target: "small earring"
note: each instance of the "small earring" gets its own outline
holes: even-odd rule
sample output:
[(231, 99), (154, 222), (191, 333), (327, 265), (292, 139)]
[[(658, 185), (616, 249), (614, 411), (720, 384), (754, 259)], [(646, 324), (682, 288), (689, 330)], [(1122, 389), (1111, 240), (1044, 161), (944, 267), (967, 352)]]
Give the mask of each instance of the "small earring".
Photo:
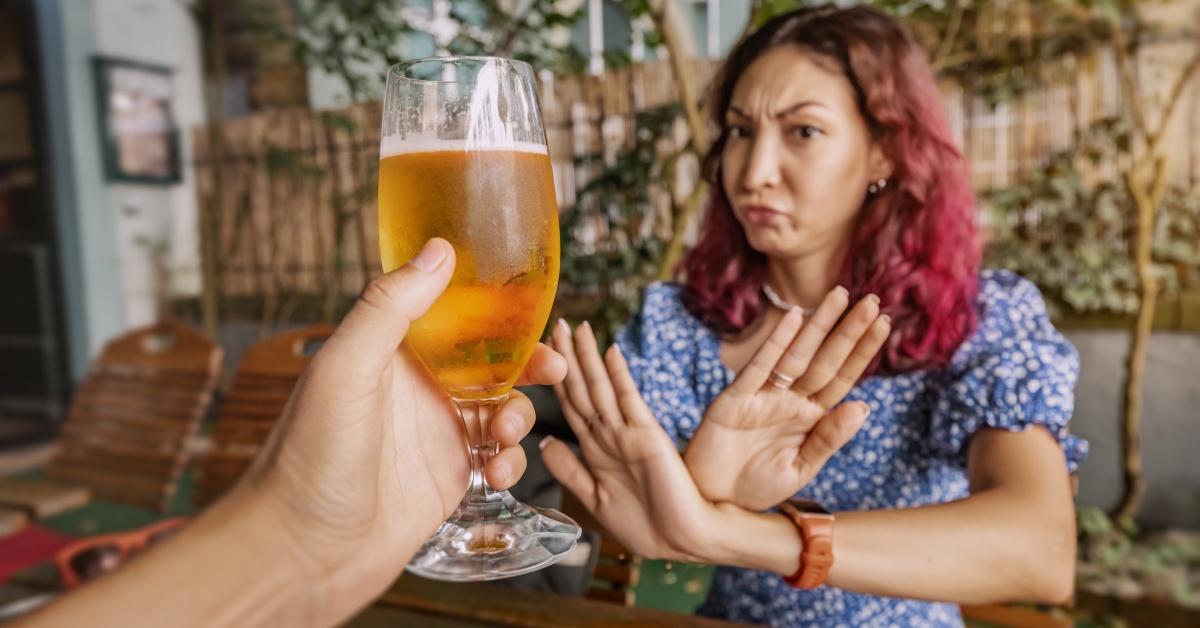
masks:
[(885, 188), (887, 183), (886, 179), (880, 179), (877, 183), (873, 183), (868, 186), (868, 190), (870, 194), (875, 194)]

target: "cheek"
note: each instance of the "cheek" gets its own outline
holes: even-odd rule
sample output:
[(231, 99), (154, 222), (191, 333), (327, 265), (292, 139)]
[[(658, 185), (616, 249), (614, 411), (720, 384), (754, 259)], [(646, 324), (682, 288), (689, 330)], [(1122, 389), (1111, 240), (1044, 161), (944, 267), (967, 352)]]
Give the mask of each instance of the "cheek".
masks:
[(841, 222), (857, 213), (865, 197), (865, 184), (860, 184), (864, 180), (866, 169), (866, 157), (846, 148), (848, 147), (832, 147), (808, 159), (797, 159), (791, 169), (792, 189), (801, 205), (813, 216), (827, 218), (824, 222)]
[(728, 196), (729, 191), (735, 189), (738, 175), (741, 169), (741, 162), (735, 150), (731, 148), (727, 145), (723, 150), (720, 161), (720, 181)]

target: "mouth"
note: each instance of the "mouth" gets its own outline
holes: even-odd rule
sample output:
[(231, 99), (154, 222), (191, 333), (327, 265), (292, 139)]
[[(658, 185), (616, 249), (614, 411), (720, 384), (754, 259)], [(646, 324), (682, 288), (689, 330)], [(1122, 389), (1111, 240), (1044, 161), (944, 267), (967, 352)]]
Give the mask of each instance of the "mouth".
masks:
[(783, 216), (783, 212), (777, 210), (769, 206), (752, 204), (742, 206), (741, 211), (748, 222), (755, 224), (768, 224)]

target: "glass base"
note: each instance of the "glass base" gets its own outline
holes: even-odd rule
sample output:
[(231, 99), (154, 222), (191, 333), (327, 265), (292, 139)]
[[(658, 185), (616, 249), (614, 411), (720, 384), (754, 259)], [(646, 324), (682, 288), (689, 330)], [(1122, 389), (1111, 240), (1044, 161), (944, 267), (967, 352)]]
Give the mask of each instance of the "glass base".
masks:
[(576, 522), (558, 511), (527, 506), (517, 501), (506, 491), (496, 491), (492, 494), (486, 519), (470, 509), (466, 499), (457, 512), (444, 522), (413, 558), (407, 567), (407, 571), (428, 579), (459, 582), (495, 580), (525, 574), (551, 565), (563, 559), (574, 549), (582, 531)]

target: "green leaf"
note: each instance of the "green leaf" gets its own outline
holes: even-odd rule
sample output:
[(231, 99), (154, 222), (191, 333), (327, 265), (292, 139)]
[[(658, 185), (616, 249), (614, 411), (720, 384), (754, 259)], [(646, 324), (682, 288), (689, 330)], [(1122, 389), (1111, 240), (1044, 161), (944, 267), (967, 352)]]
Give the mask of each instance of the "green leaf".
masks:
[(1080, 506), (1076, 512), (1078, 527), (1086, 534), (1092, 536), (1097, 536), (1106, 534), (1113, 529), (1111, 521), (1105, 512), (1097, 507), (1085, 506)]
[(1178, 578), (1171, 581), (1169, 587), (1169, 594), (1172, 600), (1177, 604), (1184, 607), (1190, 607), (1195, 605), (1198, 597), (1197, 593), (1192, 588), (1187, 578)]

